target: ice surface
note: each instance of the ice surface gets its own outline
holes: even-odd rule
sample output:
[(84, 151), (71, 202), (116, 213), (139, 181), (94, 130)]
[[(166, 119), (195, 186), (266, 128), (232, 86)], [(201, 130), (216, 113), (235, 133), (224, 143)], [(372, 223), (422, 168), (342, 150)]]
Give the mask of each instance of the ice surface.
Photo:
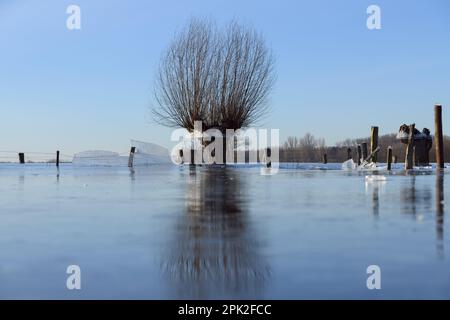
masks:
[[(234, 167), (142, 166), (131, 169), (124, 167), (82, 167), (62, 163), (59, 169), (49, 164), (0, 164), (0, 261), (1, 297), (6, 299), (23, 298), (84, 299), (101, 298), (149, 299), (195, 298), (302, 299), (367, 299), (380, 298), (449, 299), (450, 251), (449, 223), (447, 217), (450, 183), (447, 172), (442, 176), (430, 171), (413, 171), (407, 174), (399, 170), (389, 175), (387, 183), (366, 183), (365, 174), (357, 170), (342, 171), (339, 164), (288, 164), (275, 175), (261, 176), (258, 167)], [(82, 291), (68, 291), (65, 286), (67, 265), (78, 264), (82, 271)], [(376, 292), (366, 289), (367, 265), (378, 264), (382, 270), (382, 290)], [(328, 170), (308, 170), (315, 167)]]

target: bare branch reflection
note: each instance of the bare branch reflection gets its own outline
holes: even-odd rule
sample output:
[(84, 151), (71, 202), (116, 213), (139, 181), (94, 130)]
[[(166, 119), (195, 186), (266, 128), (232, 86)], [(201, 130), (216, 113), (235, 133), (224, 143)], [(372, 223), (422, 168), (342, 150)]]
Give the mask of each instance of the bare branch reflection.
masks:
[(240, 179), (240, 172), (229, 168), (209, 167), (197, 168), (192, 166), (187, 177), (186, 212), (177, 225), (176, 240), (171, 244), (170, 253), (163, 265), (163, 273), (168, 275), (178, 289), (178, 294), (192, 298), (210, 297), (247, 296), (253, 297), (262, 291), (264, 284), (270, 273), (269, 267), (259, 253), (260, 243), (257, 233), (248, 215), (248, 191), (244, 179)]

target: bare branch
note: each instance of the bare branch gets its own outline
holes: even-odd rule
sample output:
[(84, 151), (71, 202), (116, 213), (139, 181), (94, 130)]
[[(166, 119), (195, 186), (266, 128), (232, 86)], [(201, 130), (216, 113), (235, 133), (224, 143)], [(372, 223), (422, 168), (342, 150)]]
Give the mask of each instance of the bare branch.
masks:
[(252, 29), (246, 28), (235, 22), (230, 23), (226, 29), (221, 31), (210, 21), (194, 19), (172, 42), (163, 56), (159, 67), (155, 89), (155, 97), (158, 107), (153, 110), (156, 121), (161, 124), (174, 127), (182, 127), (192, 131), (194, 127), (194, 121), (202, 120), (205, 129), (216, 128), (223, 132), (227, 129), (237, 129), (250, 126), (259, 120), (268, 111), (268, 98), (275, 80), (274, 71), (274, 59), (272, 53), (265, 45), (263, 37)]

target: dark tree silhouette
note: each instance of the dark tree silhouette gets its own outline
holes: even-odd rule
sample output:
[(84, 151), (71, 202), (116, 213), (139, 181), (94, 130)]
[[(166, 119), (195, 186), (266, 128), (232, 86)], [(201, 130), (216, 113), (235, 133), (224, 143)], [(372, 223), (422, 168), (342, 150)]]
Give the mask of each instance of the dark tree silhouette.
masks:
[(242, 26), (236, 22), (232, 22), (223, 30), (218, 29), (214, 23), (204, 20), (194, 19), (183, 31), (176, 36), (162, 57), (156, 80), (155, 95), (157, 106), (153, 111), (157, 122), (166, 126), (187, 128), (191, 133), (194, 128), (194, 121), (202, 121), (204, 130), (215, 128), (225, 133), (226, 129), (237, 129), (249, 126), (256, 123), (267, 112), (268, 98), (274, 83), (274, 59), (271, 51), (266, 47), (263, 37), (253, 29)]

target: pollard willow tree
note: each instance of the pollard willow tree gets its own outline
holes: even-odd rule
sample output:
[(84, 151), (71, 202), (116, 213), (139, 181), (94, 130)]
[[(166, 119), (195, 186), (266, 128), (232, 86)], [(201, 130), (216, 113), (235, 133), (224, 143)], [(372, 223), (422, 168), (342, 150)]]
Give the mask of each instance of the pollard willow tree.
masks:
[[(268, 99), (275, 80), (274, 69), (274, 58), (270, 49), (266, 46), (263, 36), (251, 28), (232, 22), (223, 29), (219, 29), (212, 21), (193, 19), (174, 39), (162, 56), (156, 79), (155, 90), (155, 99), (158, 105), (153, 111), (156, 121), (164, 126), (184, 128), (193, 133), (195, 121), (202, 121), (202, 131), (210, 129), (216, 129), (220, 131), (225, 139), (226, 129), (236, 130), (254, 125), (268, 112)], [(223, 151), (223, 158), (225, 163), (226, 156)], [(225, 151), (226, 143), (222, 143)]]

